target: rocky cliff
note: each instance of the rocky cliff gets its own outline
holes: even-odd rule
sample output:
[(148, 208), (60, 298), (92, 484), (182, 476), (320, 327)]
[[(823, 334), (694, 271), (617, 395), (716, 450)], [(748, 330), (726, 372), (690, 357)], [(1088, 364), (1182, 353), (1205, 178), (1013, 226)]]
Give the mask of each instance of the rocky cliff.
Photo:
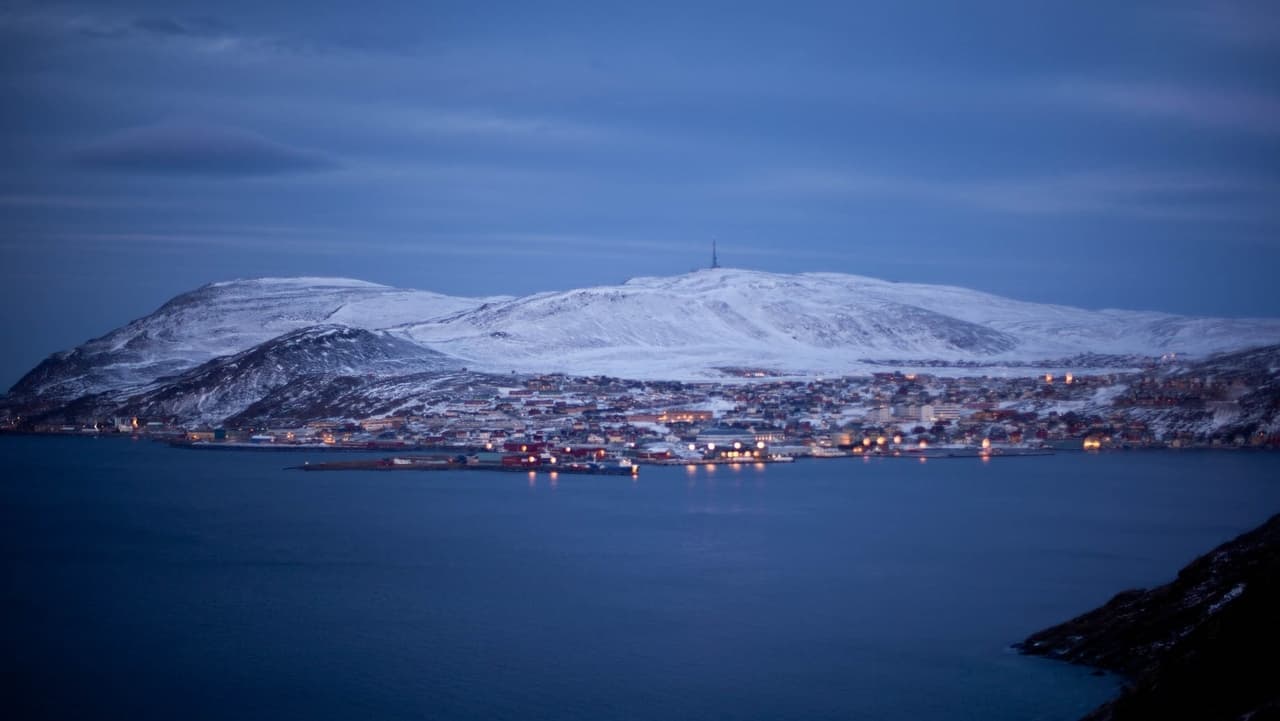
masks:
[(1196, 719), (1204, 721), (1280, 719), (1280, 518), (1278, 514), (1260, 527), (1222, 545), (1183, 568), (1173, 582), (1151, 590), (1126, 590), (1101, 607), (1034, 635), (1017, 645), (1022, 652), (1115, 671), (1131, 679), (1120, 696), (1087, 716), (1089, 721), (1144, 719)]

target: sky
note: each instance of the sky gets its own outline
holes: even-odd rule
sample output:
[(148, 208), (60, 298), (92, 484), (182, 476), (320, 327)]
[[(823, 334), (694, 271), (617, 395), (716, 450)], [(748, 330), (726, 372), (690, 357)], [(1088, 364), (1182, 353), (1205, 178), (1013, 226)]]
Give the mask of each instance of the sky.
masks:
[(42, 358), (148, 313), (172, 296), (211, 281), (274, 275), (343, 276), (458, 295), (517, 294), (623, 282), (632, 276), (680, 274), (707, 265), (715, 238), (723, 265), (780, 272), (835, 271), (906, 281), (961, 285), (1030, 301), (1226, 316), (1280, 316), (1280, 4), (1272, 2), (784, 2), (469, 3), (397, 2), (0, 2), (0, 340), (0, 382), (7, 386)]

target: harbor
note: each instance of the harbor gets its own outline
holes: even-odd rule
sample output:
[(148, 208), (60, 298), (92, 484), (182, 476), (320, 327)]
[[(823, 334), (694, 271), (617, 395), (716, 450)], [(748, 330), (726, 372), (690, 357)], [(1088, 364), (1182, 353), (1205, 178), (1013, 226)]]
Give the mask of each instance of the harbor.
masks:
[(640, 468), (628, 459), (604, 459), (597, 461), (576, 461), (560, 462), (557, 458), (532, 456), (524, 457), (507, 457), (494, 461), (466, 455), (415, 455), (314, 463), (306, 462), (301, 465), (288, 467), (289, 470), (318, 471), (350, 471), (355, 470), (378, 471), (487, 471), (540, 472), (577, 474), (637, 476)]

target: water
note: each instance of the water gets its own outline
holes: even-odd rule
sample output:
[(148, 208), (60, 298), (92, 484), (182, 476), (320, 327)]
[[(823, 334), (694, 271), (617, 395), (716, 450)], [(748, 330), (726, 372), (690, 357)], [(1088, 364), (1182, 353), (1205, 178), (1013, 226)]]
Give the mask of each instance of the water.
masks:
[(0, 438), (4, 571), (3, 672), (18, 716), (71, 718), (812, 719), (1074, 719), (1113, 694), (1118, 680), (1068, 665), (1011, 654), (1007, 644), (1103, 602), (1120, 589), (1163, 583), (1191, 558), (1280, 511), (1280, 456), (1224, 453), (1143, 453), (998, 459), (823, 461), (733, 469), (644, 468), (639, 479), (499, 473), (304, 473), (281, 468), (318, 455), (184, 451), (126, 439)]

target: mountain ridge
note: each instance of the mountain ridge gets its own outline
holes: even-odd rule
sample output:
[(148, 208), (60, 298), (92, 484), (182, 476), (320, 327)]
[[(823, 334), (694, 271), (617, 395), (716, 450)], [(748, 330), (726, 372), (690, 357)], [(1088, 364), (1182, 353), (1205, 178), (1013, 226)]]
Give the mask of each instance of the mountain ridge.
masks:
[(650, 376), (644, 363), (622, 364), (618, 355), (642, 356), (647, 349), (663, 348), (674, 371), (687, 374), (707, 367), (752, 362), (782, 370), (836, 372), (864, 361), (891, 359), (970, 361), (1050, 360), (1087, 353), (1156, 356), (1175, 351), (1203, 355), (1280, 340), (1280, 320), (1200, 318), (1148, 311), (1091, 311), (1068, 306), (1035, 304), (957, 287), (888, 282), (861, 276), (831, 273), (781, 274), (719, 268), (676, 276), (634, 278), (622, 284), (529, 295), (461, 312), (447, 319), (396, 328), (412, 339), (483, 365), (497, 345), (503, 359), (523, 370), (544, 369), (544, 349), (552, 348), (562, 371), (594, 366), (617, 376)]
[[(895, 282), (839, 273), (782, 274), (734, 269), (710, 269), (674, 276), (635, 277), (621, 284), (512, 296), (464, 298), (343, 278), (264, 278), (213, 282), (174, 297), (152, 313), (41, 362), (11, 389), (4, 404), (51, 409), (84, 398), (157, 398), (163, 385), (208, 386), (183, 375), (262, 346), (277, 351), (281, 337), (315, 328), (350, 329), (358, 349), (346, 349), (355, 360), (342, 371), (350, 375), (388, 375), (387, 367), (361, 367), (362, 359), (398, 357), (407, 372), (464, 368), (487, 373), (544, 372), (672, 380), (724, 378), (725, 368), (757, 368), (778, 375), (864, 374), (887, 367), (926, 367), (939, 374), (1026, 373), (1028, 369), (1091, 356), (1120, 367), (1169, 353), (1203, 356), (1280, 342), (1280, 319), (1218, 319), (1145, 311), (1093, 310), (1015, 300), (960, 287)], [(260, 384), (221, 411), (236, 413), (260, 395), (309, 375), (334, 376), (337, 372), (324, 356), (294, 351), (279, 362), (283, 370), (259, 373)]]

